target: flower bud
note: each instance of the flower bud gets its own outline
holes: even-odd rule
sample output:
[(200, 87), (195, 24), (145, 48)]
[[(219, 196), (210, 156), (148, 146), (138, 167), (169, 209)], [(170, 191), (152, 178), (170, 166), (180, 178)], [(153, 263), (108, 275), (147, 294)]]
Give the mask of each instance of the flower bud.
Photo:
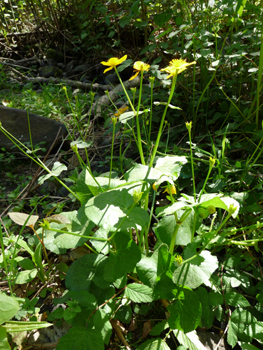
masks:
[(186, 122), (185, 124), (188, 131), (190, 132), (192, 127), (192, 122)]
[(133, 194), (133, 198), (135, 203), (138, 203), (141, 199), (143, 192), (140, 192), (135, 190)]

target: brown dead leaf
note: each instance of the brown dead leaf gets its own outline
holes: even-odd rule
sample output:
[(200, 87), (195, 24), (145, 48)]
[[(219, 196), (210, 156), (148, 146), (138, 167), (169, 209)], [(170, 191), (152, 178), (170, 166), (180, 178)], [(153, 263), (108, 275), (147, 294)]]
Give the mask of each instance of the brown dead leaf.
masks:
[(146, 321), (143, 326), (143, 328), (142, 339), (146, 338), (148, 334), (149, 334), (152, 329), (151, 321)]

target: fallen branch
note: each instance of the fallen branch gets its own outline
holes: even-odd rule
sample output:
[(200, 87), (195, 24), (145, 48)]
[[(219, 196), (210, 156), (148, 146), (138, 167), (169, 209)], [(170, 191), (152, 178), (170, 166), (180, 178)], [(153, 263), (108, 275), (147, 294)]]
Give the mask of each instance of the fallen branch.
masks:
[[(109, 96), (106, 94), (102, 96), (95, 102), (91, 108), (88, 113), (83, 116), (82, 116), (81, 120), (85, 119), (85, 118), (91, 114), (94, 115), (94, 119), (98, 118), (101, 114), (102, 108), (107, 106), (111, 104), (111, 101), (115, 102), (119, 97), (119, 93), (124, 90), (123, 89), (121, 84), (119, 84), (113, 89), (109, 92)], [(136, 78), (130, 81), (129, 80), (123, 83), (125, 87), (125, 89), (130, 89), (130, 88), (138, 86), (140, 83), (140, 79), (141, 78), (137, 77)], [(104, 85), (105, 88), (108, 85)], [(104, 91), (108, 90), (109, 89), (105, 89)]]

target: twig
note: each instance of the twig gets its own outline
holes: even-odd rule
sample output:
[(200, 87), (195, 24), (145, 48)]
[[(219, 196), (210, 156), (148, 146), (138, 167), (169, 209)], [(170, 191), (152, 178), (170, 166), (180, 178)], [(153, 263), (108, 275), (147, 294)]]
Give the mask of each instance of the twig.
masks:
[(117, 320), (111, 320), (110, 322), (112, 326), (116, 332), (116, 333), (118, 337), (121, 341), (127, 350), (131, 350), (131, 348), (123, 335), (121, 330), (116, 321)]

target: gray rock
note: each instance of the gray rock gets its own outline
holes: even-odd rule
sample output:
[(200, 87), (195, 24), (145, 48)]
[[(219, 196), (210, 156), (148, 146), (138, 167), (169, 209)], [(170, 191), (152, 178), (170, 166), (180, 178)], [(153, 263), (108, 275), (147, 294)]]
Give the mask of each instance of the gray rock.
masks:
[[(29, 117), (31, 134), (33, 146), (35, 147), (36, 145), (41, 143), (41, 147), (44, 147), (48, 150), (55, 140), (60, 127), (61, 128), (59, 136), (54, 147), (58, 147), (62, 143), (62, 138), (66, 138), (67, 134), (67, 130), (64, 124), (45, 117), (29, 113)], [(0, 107), (0, 121), (5, 129), (17, 139), (21, 142), (30, 145), (30, 138), (28, 120), (27, 115), (27, 111), (21, 109), (17, 109), (1, 106)], [(0, 131), (0, 149), (4, 147), (6, 151), (16, 153), (14, 152), (19, 152), (18, 148), (13, 146), (15, 145)]]
[(87, 71), (91, 69), (91, 65), (89, 64), (85, 64), (77, 66), (73, 69), (72, 73), (73, 72), (75, 74), (79, 74)]
[(65, 68), (66, 72), (68, 72), (72, 70), (74, 68), (79, 64), (79, 61), (77, 60), (70, 60), (72, 61), (68, 62)]
[(52, 66), (44, 66), (39, 68), (38, 72), (41, 77), (47, 78), (52, 77), (56, 77), (61, 76), (62, 72), (58, 67)]

